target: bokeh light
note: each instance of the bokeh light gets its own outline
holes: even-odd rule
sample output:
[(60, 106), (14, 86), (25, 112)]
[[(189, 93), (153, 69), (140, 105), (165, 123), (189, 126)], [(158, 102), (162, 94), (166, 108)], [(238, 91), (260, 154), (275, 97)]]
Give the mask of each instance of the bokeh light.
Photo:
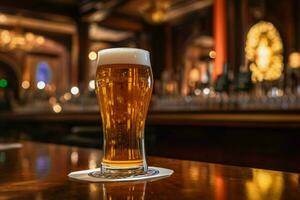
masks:
[(289, 66), (292, 68), (299, 68), (300, 66), (300, 53), (298, 52), (292, 52), (289, 56)]
[(52, 105), (56, 104), (57, 100), (55, 97), (50, 97), (49, 99), (49, 103)]
[(210, 93), (210, 89), (208, 88), (204, 88), (203, 91), (204, 95), (208, 95)]
[(46, 39), (42, 36), (38, 36), (36, 40), (39, 45), (44, 44), (45, 40)]
[(216, 52), (212, 50), (212, 51), (209, 52), (209, 57), (213, 59), (216, 58)]
[(91, 51), (88, 56), (91, 61), (92, 59), (92, 61), (97, 59), (97, 53), (95, 51)]
[(62, 110), (62, 108), (60, 104), (57, 103), (53, 105), (52, 108), (55, 113), (60, 113)]
[(68, 101), (68, 99), (69, 101), (72, 97), (71, 93), (67, 92), (63, 95), (64, 100)]
[(95, 81), (94, 80), (90, 80), (89, 83), (89, 90), (94, 90), (95, 88)]
[(46, 85), (44, 81), (39, 81), (37, 84), (37, 88), (41, 90), (45, 88)]
[(0, 79), (0, 88), (6, 88), (8, 85), (8, 81), (5, 79)]
[(30, 82), (28, 81), (23, 81), (21, 86), (22, 86), (23, 89), (29, 89), (30, 85)]
[(25, 39), (28, 41), (33, 41), (35, 38), (34, 34), (30, 32), (29, 32), (25, 34)]
[(0, 23), (6, 22), (7, 20), (7, 16), (3, 14), (0, 14)]
[(70, 91), (73, 95), (78, 95), (79, 93), (79, 88), (77, 86), (73, 86)]

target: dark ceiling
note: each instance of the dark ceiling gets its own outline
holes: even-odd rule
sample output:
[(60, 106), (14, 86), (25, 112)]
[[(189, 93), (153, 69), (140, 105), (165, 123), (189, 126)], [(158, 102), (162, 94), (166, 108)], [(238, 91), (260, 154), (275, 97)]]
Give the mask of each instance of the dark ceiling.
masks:
[[(93, 19), (93, 15), (97, 14), (101, 14), (113, 13), (120, 16), (133, 19), (136, 21), (140, 21), (144, 19), (142, 19), (141, 7), (150, 3), (153, 0), (0, 0), (0, 12), (8, 13), (13, 14), (19, 14), (25, 16), (45, 18), (56, 21), (70, 19), (78, 21), (79, 19)], [(169, 8), (176, 8), (176, 12), (181, 12), (179, 8), (185, 9), (185, 7), (190, 7), (194, 4), (195, 5), (200, 2), (209, 1), (214, 1), (212, 0), (156, 0), (160, 2), (165, 1), (170, 3), (171, 7)], [(90, 21), (92, 20), (85, 20)]]
[(106, 10), (113, 9), (118, 6), (125, 3), (132, 1), (130, 0), (4, 0), (0, 2), (0, 12), (15, 14), (28, 15), (37, 17), (42, 16), (47, 16), (47, 18), (51, 18), (51, 16), (60, 15), (60, 16), (69, 17), (73, 19), (78, 19), (84, 15), (89, 14), (96, 11), (101, 9)]
[(19, 13), (26, 14), (28, 13), (45, 15), (49, 14), (56, 15), (69, 16), (67, 17), (75, 18), (78, 16), (79, 10), (79, 6), (85, 1), (83, 0), (3, 0), (5, 1), (0, 1), (0, 11), (10, 13)]

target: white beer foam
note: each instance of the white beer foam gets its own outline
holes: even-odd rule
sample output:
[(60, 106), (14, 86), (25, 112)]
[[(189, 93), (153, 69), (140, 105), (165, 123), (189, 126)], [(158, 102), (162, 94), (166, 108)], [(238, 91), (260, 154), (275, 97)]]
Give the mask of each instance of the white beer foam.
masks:
[(120, 64), (135, 64), (140, 65), (151, 66), (150, 63), (150, 58), (149, 51), (141, 49), (133, 48), (108, 48), (110, 49), (105, 49), (98, 51), (98, 65)]

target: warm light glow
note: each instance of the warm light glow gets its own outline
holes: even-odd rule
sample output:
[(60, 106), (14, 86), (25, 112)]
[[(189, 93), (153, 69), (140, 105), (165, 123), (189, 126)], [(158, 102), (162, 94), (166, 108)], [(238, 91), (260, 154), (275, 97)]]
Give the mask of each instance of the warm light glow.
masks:
[(29, 32), (25, 34), (25, 39), (29, 41), (33, 41), (35, 38), (34, 34)]
[(277, 89), (276, 92), (276, 96), (281, 97), (284, 95), (284, 91), (281, 89)]
[(44, 44), (45, 40), (46, 39), (42, 36), (38, 36), (36, 40), (39, 45)]
[(30, 86), (30, 82), (28, 81), (23, 81), (22, 84), (22, 88), (24, 89), (28, 89)]
[(272, 23), (263, 21), (262, 21), (252, 26), (247, 35), (246, 45), (245, 49), (247, 62), (250, 63), (250, 69), (252, 72), (252, 82), (260, 82), (265, 80), (270, 81), (277, 80), (281, 77), (283, 68), (283, 58), (282, 54), (283, 48), (282, 41), (280, 37), (279, 33)]
[(1, 39), (4, 44), (7, 44), (11, 42), (11, 36), (9, 31), (5, 30), (1, 32)]
[(7, 18), (7, 16), (3, 14), (0, 14), (0, 23), (6, 22)]
[(97, 53), (95, 51), (91, 51), (88, 56), (90, 60), (94, 61), (95, 60), (97, 59)]
[(172, 82), (168, 82), (166, 85), (166, 90), (169, 94), (173, 94), (176, 90), (176, 82), (174, 81), (170, 81)]
[(71, 162), (73, 165), (77, 165), (79, 156), (77, 151), (73, 151), (71, 154)]
[(210, 93), (210, 89), (208, 88), (204, 88), (203, 90), (203, 94), (206, 95), (208, 95)]
[(196, 68), (195, 68), (191, 70), (189, 74), (189, 80), (193, 82), (198, 82), (200, 79), (200, 73), (198, 69)]
[(92, 152), (89, 156), (89, 169), (93, 169), (97, 167), (97, 163), (96, 160), (98, 159), (97, 154), (93, 153)]
[(55, 97), (50, 97), (49, 99), (49, 103), (53, 105), (54, 104), (56, 104), (57, 100)]
[(79, 88), (75, 86), (73, 86), (70, 91), (73, 95), (78, 95), (79, 93)]
[(247, 181), (246, 186), (248, 197), (249, 199), (254, 200), (259, 200), (268, 199), (277, 200), (281, 199), (281, 195), (283, 191), (284, 187), (284, 182), (283, 175), (275, 172), (265, 172), (261, 170), (253, 170), (252, 175), (252, 180)]
[(89, 83), (89, 90), (94, 90), (95, 88), (95, 81), (94, 80), (90, 80)]
[(194, 92), (196, 96), (199, 96), (201, 94), (201, 90), (197, 88), (197, 90), (196, 88)]
[(40, 80), (37, 84), (37, 88), (41, 90), (42, 89), (44, 89), (46, 85), (45, 82), (41, 81)]
[(200, 170), (198, 166), (195, 164), (191, 164), (189, 171), (189, 178), (193, 181), (199, 181)]
[(213, 59), (216, 58), (216, 52), (212, 50), (212, 51), (209, 52), (209, 57)]
[[(20, 50), (28, 51), (43, 44), (45, 42), (45, 38), (42, 36), (37, 36), (30, 32), (25, 33), (8, 30), (6, 30), (0, 29), (0, 46), (2, 49), (9, 50), (19, 49)], [(0, 16), (0, 21), (1, 19), (1, 14)]]
[(60, 113), (62, 110), (62, 108), (60, 104), (57, 103), (53, 105), (52, 108), (55, 113)]
[(164, 21), (167, 10), (170, 6), (171, 4), (169, 0), (166, 0), (162, 1), (150, 1), (141, 7), (140, 11), (145, 19), (149, 22), (155, 24), (156, 24), (160, 23)]
[(89, 169), (93, 169), (97, 167), (97, 165), (96, 160), (89, 160)]
[(151, 18), (154, 23), (158, 23), (162, 21), (163, 21), (164, 17), (164, 11), (162, 10), (158, 10), (154, 11), (151, 15)]
[(71, 93), (68, 92), (63, 95), (64, 100), (68, 101), (68, 99), (69, 101), (72, 97)]
[(255, 60), (257, 64), (257, 65), (262, 72), (264, 72), (268, 70), (268, 66), (270, 65), (270, 60), (272, 56), (272, 52), (269, 46), (266, 38), (262, 38), (258, 46), (256, 54), (256, 58)]
[[(96, 184), (89, 184), (89, 190), (93, 200), (94, 199), (96, 198), (93, 198), (97, 196), (95, 195), (93, 195), (99, 193), (98, 190), (98, 188)], [(109, 194), (107, 199), (112, 200), (113, 199), (111, 195), (110, 196)], [(104, 189), (105, 193), (106, 193), (106, 192)], [(127, 199), (129, 199), (128, 197)]]
[(294, 52), (290, 54), (289, 57), (289, 67), (294, 68), (299, 68), (300, 66), (300, 53), (298, 52)]

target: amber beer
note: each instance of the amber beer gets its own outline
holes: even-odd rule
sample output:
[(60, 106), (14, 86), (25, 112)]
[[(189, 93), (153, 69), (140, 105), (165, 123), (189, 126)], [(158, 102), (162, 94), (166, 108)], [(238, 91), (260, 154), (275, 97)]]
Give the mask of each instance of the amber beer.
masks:
[(147, 166), (145, 158), (144, 141), (144, 133), (145, 121), (151, 96), (153, 85), (153, 80), (151, 67), (149, 57), (149, 52), (141, 49), (127, 48), (115, 48), (102, 50), (98, 52), (98, 66), (96, 76), (96, 91), (101, 113), (104, 136), (103, 157), (101, 167), (103, 173), (126, 174), (139, 174), (147, 171)]

